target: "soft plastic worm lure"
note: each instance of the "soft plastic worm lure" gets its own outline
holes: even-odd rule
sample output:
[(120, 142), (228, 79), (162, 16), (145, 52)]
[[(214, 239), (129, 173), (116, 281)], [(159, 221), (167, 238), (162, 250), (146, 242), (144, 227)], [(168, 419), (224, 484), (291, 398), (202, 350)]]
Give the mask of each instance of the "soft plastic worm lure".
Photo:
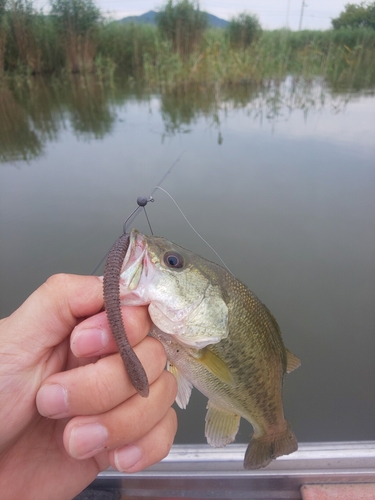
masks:
[[(124, 232), (116, 241), (109, 252), (106, 261), (103, 279), (103, 285), (104, 303), (109, 324), (127, 372), (134, 387), (141, 396), (147, 397), (149, 393), (149, 386), (147, 376), (141, 363), (131, 346), (128, 340), (121, 313), (120, 292), (120, 277), (121, 269), (129, 244), (129, 234), (126, 233), (126, 223), (133, 214), (125, 221), (124, 228)], [(145, 206), (149, 200), (141, 197), (137, 201), (139, 206), (136, 210), (140, 207)]]

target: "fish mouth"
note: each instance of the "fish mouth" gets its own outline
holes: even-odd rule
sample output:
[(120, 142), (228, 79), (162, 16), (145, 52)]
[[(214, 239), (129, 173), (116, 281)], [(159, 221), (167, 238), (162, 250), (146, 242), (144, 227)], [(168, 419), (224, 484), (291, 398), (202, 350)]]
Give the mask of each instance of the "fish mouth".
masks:
[(129, 238), (129, 246), (125, 256), (121, 270), (120, 279), (120, 286), (122, 293), (125, 289), (129, 293), (133, 294), (139, 286), (140, 282), (147, 278), (150, 273), (150, 266), (147, 249), (147, 245), (145, 237), (135, 229), (132, 229)]

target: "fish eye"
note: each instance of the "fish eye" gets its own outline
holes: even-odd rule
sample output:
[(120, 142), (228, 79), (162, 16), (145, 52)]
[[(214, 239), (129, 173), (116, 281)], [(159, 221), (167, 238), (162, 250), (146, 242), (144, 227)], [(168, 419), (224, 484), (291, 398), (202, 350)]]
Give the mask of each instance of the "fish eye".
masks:
[(178, 269), (183, 267), (184, 263), (183, 257), (178, 253), (176, 252), (167, 252), (164, 256), (164, 262), (168, 267)]

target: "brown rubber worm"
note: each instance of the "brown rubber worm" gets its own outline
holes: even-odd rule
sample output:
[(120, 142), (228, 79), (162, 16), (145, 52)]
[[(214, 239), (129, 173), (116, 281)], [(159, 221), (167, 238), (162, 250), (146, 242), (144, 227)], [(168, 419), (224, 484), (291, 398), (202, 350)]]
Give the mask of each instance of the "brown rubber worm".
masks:
[(120, 277), (121, 269), (129, 244), (129, 234), (123, 233), (116, 241), (112, 247), (107, 257), (104, 271), (103, 284), (104, 303), (109, 324), (127, 372), (134, 387), (141, 396), (147, 397), (149, 393), (149, 386), (147, 376), (141, 363), (131, 346), (128, 340), (121, 313), (120, 292)]

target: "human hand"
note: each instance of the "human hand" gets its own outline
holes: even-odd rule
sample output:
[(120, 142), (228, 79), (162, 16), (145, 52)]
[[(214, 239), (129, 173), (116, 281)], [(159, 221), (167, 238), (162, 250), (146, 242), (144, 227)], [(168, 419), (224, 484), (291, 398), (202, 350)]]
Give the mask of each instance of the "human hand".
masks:
[(164, 370), (166, 358), (161, 344), (154, 339), (146, 336), (151, 325), (146, 307), (123, 307), (123, 317), (129, 339), (146, 370), (150, 385), (150, 396), (144, 399), (136, 393), (127, 375), (109, 329), (103, 306), (102, 283), (99, 278), (68, 275), (55, 275), (29, 297), (19, 309), (0, 322), (0, 490), (2, 499), (71, 499), (87, 486), (99, 473), (110, 465), (123, 471), (136, 472), (162, 459), (170, 449), (176, 429), (176, 415), (170, 407), (176, 395), (176, 384), (173, 376)]

